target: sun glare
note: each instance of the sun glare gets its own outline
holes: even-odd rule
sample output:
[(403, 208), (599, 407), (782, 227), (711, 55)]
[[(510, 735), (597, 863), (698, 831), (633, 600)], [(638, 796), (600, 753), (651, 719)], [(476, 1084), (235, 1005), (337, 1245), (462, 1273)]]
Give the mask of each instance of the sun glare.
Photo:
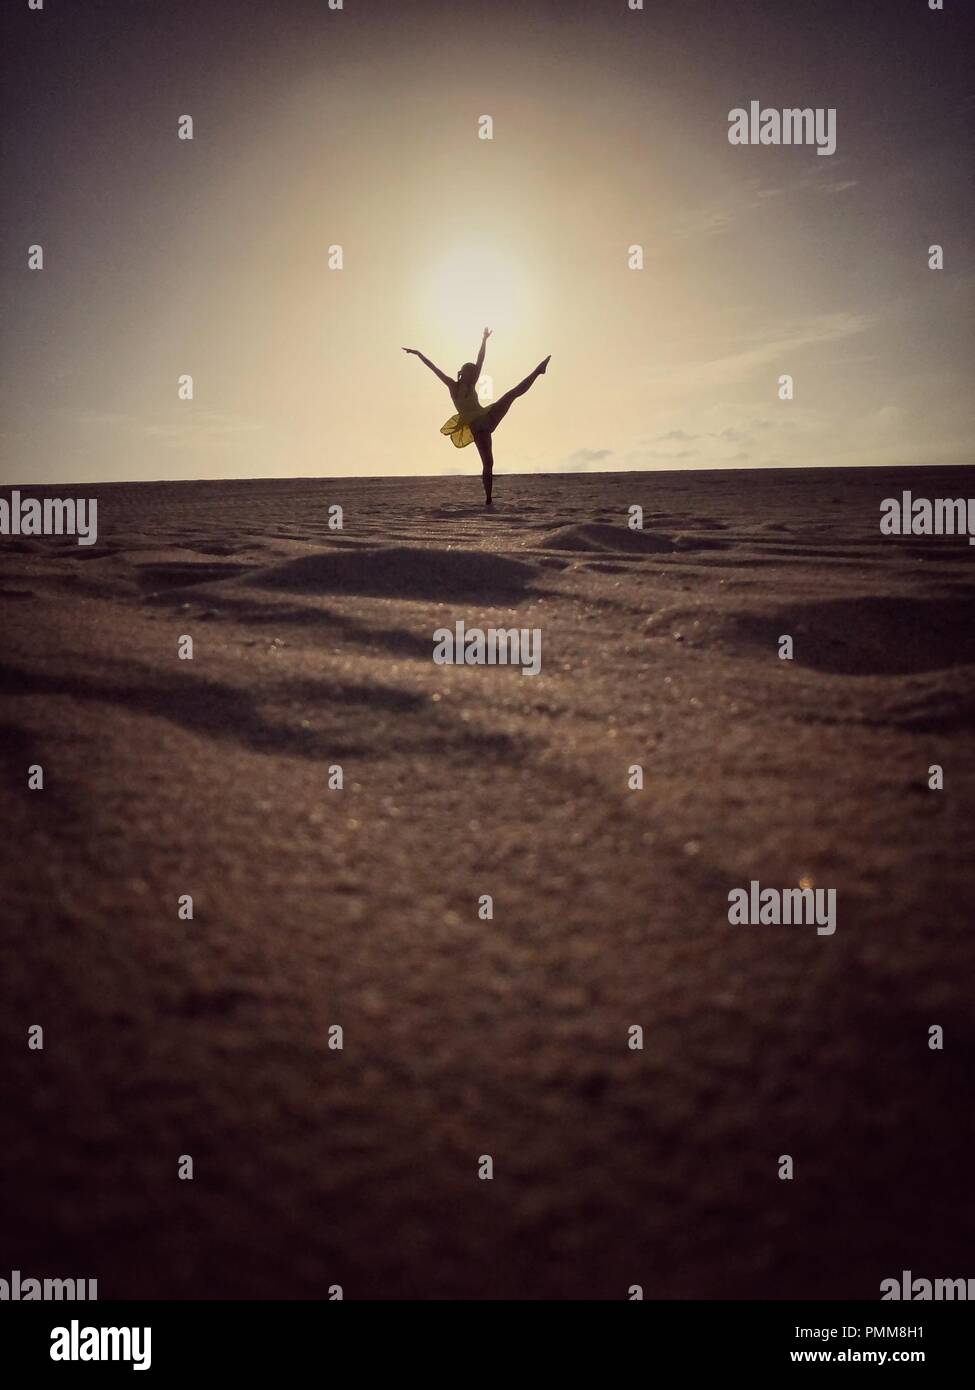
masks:
[(419, 298), (423, 316), (445, 335), (458, 340), (459, 346), (471, 339), (470, 356), (476, 348), (477, 335), (484, 326), (507, 333), (520, 332), (534, 304), (529, 279), (522, 266), (504, 252), (481, 245), (457, 248), (427, 270), (419, 287)]

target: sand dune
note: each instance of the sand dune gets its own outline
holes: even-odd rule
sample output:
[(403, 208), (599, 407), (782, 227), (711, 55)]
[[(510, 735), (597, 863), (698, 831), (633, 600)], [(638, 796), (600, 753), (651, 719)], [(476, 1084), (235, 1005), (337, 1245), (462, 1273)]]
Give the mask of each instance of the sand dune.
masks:
[(309, 594), (337, 592), (375, 596), (438, 599), (489, 599), (497, 595), (520, 594), (536, 575), (534, 569), (524, 561), (474, 550), (441, 550), (428, 545), (407, 547), (378, 547), (317, 553), (263, 568), (249, 577), (249, 582), (270, 589), (297, 589)]
[[(649, 1297), (877, 1297), (880, 1280), (908, 1267), (942, 1277), (969, 1275), (973, 946), (967, 862), (975, 797), (975, 553), (962, 538), (881, 538), (878, 505), (905, 487), (930, 496), (974, 495), (975, 470), (499, 477), (492, 513), (477, 504), (477, 478), (101, 485), (98, 545), (20, 537), (1, 541), (0, 721), (9, 810), (3, 850), (8, 1141), (2, 1146), (5, 1254), (10, 1269), (98, 1278), (100, 1297), (318, 1297), (338, 1282), (350, 1297), (623, 1297), (636, 1281)], [(801, 879), (838, 890), (838, 931), (728, 925), (728, 891), (753, 879), (788, 887)], [(542, 630), (542, 671), (434, 666), (432, 633), (455, 623)], [(178, 1155), (194, 1156), (194, 1182), (177, 1181)], [(24, 1047), (33, 1023), (45, 1026), (44, 1052)], [(495, 1181), (477, 1181), (480, 1154), (494, 1156)], [(31, 763), (44, 765), (44, 791), (25, 788)], [(795, 1157), (795, 1181), (776, 1178), (781, 1153)], [(626, 528), (629, 505), (645, 507), (644, 531)], [(177, 898), (193, 894), (194, 920), (177, 920)], [(928, 790), (929, 765), (944, 766), (945, 790)], [(494, 921), (478, 920), (479, 895), (494, 896)], [(626, 1046), (631, 1024), (645, 1028), (643, 1052)], [(945, 1028), (944, 1051), (927, 1048), (930, 1025)], [(343, 1051), (327, 1048), (329, 1025), (344, 1027)], [(344, 530), (328, 529), (330, 504), (344, 507)], [(646, 769), (642, 792), (626, 785), (633, 763)], [(795, 660), (778, 659), (780, 635), (793, 636)]]
[(544, 545), (549, 549), (620, 554), (636, 554), (671, 553), (684, 550), (729, 548), (731, 544), (705, 538), (680, 535), (670, 536), (643, 530), (633, 530), (617, 521), (616, 525), (604, 522), (580, 524), (562, 527), (545, 538)]

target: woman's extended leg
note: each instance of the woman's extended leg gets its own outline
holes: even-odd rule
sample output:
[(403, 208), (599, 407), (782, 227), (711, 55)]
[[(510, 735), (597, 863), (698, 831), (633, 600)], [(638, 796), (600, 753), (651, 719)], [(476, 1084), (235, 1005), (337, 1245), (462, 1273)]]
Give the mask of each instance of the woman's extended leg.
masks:
[(474, 440), (482, 462), (482, 480), (485, 491), (485, 499), (486, 505), (491, 505), (492, 501), (493, 473), (493, 450), (491, 436), (489, 430), (475, 430), (474, 435)]
[(507, 413), (514, 399), (526, 393), (539, 375), (545, 373), (550, 357), (547, 357), (523, 381), (500, 397), (489, 409), (487, 418), (490, 430), (494, 430)]

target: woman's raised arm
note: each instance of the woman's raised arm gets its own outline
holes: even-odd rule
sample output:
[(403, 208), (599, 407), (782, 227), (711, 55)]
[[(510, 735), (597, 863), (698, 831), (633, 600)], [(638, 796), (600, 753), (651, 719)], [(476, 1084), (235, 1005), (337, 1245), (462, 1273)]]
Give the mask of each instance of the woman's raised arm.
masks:
[(438, 376), (443, 383), (449, 387), (453, 384), (452, 380), (421, 352), (413, 348), (402, 348), (405, 353), (418, 356), (423, 363)]
[(482, 339), (476, 361), (476, 368), (475, 383), (479, 377), (483, 366), (487, 340), (491, 335), (491, 329), (485, 328), (483, 332)]

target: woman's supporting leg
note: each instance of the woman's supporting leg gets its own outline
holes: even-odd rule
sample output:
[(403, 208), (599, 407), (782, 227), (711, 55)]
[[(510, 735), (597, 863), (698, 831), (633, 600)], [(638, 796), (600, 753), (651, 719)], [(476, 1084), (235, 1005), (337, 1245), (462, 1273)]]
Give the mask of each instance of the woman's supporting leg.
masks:
[(474, 440), (482, 462), (482, 480), (485, 491), (485, 499), (486, 505), (491, 505), (492, 501), (493, 475), (493, 449), (490, 431), (477, 429), (474, 433)]
[(489, 409), (488, 414), (489, 426), (492, 432), (508, 412), (514, 399), (526, 393), (539, 375), (545, 373), (550, 358), (547, 357), (523, 381), (500, 397)]

